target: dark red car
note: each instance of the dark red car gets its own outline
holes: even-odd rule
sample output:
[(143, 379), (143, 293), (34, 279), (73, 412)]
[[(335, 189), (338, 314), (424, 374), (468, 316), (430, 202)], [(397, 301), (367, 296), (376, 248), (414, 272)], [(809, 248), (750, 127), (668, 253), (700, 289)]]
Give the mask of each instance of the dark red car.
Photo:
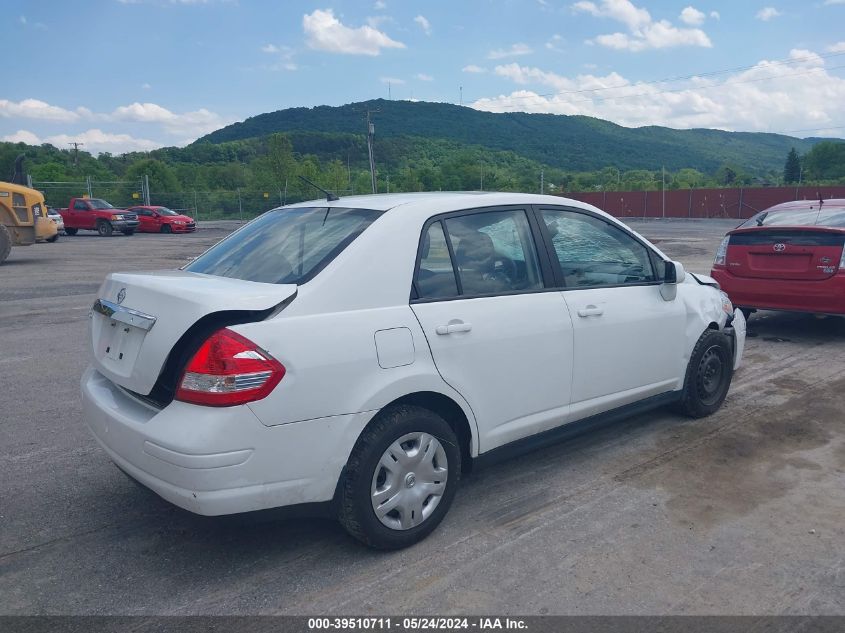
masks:
[(137, 206), (127, 210), (137, 214), (140, 225), (136, 228), (138, 232), (166, 233), (181, 233), (192, 232), (196, 230), (196, 221), (190, 217), (161, 206)]
[(764, 309), (845, 315), (845, 199), (785, 202), (760, 212), (726, 235), (717, 252), (711, 275), (716, 279), (735, 305), (748, 314), (756, 309)]

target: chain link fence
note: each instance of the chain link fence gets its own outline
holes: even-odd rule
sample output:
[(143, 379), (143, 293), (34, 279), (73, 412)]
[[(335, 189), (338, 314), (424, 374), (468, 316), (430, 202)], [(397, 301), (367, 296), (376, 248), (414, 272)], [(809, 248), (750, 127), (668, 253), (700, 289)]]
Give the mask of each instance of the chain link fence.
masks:
[[(310, 196), (291, 195), (283, 189), (271, 189), (257, 190), (237, 189), (233, 190), (160, 192), (149, 191), (150, 205), (167, 207), (173, 210), (190, 216), (197, 220), (248, 220), (276, 207), (319, 197), (319, 191)], [(71, 198), (85, 196), (104, 199), (117, 208), (125, 208), (144, 204), (144, 181), (98, 181), (87, 178), (83, 181), (65, 182), (32, 181), (32, 186), (43, 193), (48, 207), (66, 208)], [(352, 195), (352, 190), (341, 189), (331, 192), (341, 196)]]

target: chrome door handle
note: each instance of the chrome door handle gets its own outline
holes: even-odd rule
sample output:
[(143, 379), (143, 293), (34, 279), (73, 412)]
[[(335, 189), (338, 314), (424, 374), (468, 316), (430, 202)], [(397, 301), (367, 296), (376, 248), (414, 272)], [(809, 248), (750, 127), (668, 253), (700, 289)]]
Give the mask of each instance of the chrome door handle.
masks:
[(468, 323), (458, 322), (457, 322), (446, 325), (437, 326), (435, 330), (438, 335), (446, 335), (454, 333), (471, 331), (472, 325)]
[(583, 308), (578, 310), (578, 315), (581, 317), (600, 316), (604, 313), (604, 309), (591, 304)]

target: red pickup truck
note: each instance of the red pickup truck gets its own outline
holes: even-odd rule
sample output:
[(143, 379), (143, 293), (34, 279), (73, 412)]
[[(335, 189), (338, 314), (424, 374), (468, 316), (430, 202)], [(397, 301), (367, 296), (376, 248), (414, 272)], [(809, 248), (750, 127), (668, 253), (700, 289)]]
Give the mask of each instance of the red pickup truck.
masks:
[(102, 236), (111, 236), (116, 229), (126, 235), (133, 235), (139, 224), (137, 214), (121, 209), (115, 208), (105, 200), (93, 198), (71, 198), (68, 208), (57, 209), (64, 221), (65, 233), (70, 236), (74, 235), (80, 230), (95, 230)]

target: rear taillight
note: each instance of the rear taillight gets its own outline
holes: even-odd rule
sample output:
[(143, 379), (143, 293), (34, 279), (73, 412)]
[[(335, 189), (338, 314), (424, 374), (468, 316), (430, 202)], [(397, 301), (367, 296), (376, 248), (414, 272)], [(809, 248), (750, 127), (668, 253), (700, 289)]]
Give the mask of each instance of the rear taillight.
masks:
[(730, 236), (726, 236), (722, 241), (718, 247), (714, 261), (714, 266), (726, 266), (726, 256), (728, 248), (730, 241)]
[(840, 259), (839, 267), (840, 271), (845, 271), (845, 247), (843, 247), (843, 252)]
[(202, 345), (189, 362), (180, 381), (175, 397), (178, 400), (195, 404), (220, 407), (237, 405), (263, 399), (276, 387), (285, 375), (285, 367), (265, 351), (244, 337), (224, 327), (211, 335)]

